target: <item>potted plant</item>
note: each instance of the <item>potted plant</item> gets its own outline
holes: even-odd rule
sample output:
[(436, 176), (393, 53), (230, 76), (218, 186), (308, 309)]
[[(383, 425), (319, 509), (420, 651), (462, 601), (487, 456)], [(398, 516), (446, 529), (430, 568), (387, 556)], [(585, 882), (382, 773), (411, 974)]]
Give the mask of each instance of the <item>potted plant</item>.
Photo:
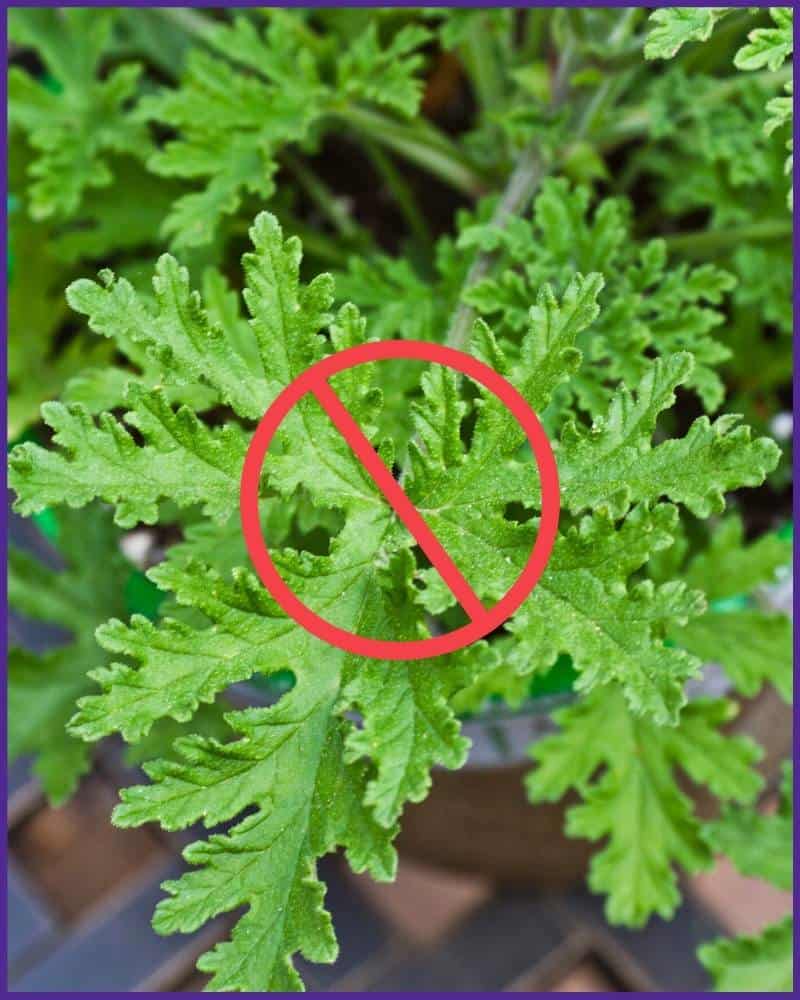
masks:
[[(48, 245), (59, 268), (71, 236), (81, 274), (66, 287), (70, 318), (32, 324), (84, 358), (83, 342), (102, 345), (10, 457), (10, 480), (20, 514), (50, 512), (66, 567), (54, 574), (24, 555), (11, 555), (11, 600), (23, 613), (70, 628), (75, 641), (41, 657), (12, 651), (10, 687), (13, 750), (36, 753), (46, 788), (57, 801), (70, 794), (97, 741), (119, 732), (146, 764), (143, 784), (124, 790), (114, 823), (225, 827), (186, 848), (190, 871), (166, 888), (153, 922), (158, 933), (194, 930), (220, 912), (247, 907), (230, 938), (199, 960), (215, 991), (278, 991), (302, 988), (291, 956), (329, 962), (337, 952), (316, 859), (341, 847), (353, 869), (391, 880), (400, 847), (509, 880), (571, 879), (591, 860), (589, 886), (606, 895), (609, 920), (635, 926), (678, 907), (677, 871), (709, 866), (716, 842), (702, 821), (722, 803), (749, 807), (762, 787), (756, 713), (738, 712), (750, 734), (730, 732), (739, 704), (772, 686), (789, 699), (791, 622), (762, 601), (790, 560), (781, 447), (763, 433), (780, 409), (791, 362), (786, 303), (790, 225), (783, 172), (790, 15), (728, 13), (630, 10), (348, 10), (207, 12), (165, 9), (146, 12), (14, 10), (11, 25), (21, 64), (10, 75), (11, 120), (30, 160), (24, 210), (56, 226)], [(539, 415), (556, 453), (562, 498), (558, 538), (540, 584), (502, 629), (465, 649), (425, 661), (389, 662), (353, 657), (290, 621), (251, 570), (238, 518), (240, 472), (255, 425), (280, 390), (319, 358), (372, 339), (427, 339), (473, 353), (511, 381)], [(539, 529), (540, 487), (520, 429), (496, 398), (441, 368), (378, 364), (333, 378), (334, 387), (482, 601), (497, 602), (518, 575)], [(401, 640), (458, 628), (465, 614), (313, 399), (304, 397), (282, 427), (261, 475), (259, 522), (284, 578), (312, 609), (348, 631)], [(167, 207), (148, 205), (117, 245), (115, 234), (154, 183)], [(159, 594), (135, 595), (123, 546)], [(171, 248), (143, 275), (142, 247)], [(80, 61), (67, 57), (69, 31), (86, 48)], [(730, 394), (756, 431), (726, 409)], [(19, 346), (24, 353), (25, 299), (20, 299)], [(681, 790), (681, 771), (702, 790)]]

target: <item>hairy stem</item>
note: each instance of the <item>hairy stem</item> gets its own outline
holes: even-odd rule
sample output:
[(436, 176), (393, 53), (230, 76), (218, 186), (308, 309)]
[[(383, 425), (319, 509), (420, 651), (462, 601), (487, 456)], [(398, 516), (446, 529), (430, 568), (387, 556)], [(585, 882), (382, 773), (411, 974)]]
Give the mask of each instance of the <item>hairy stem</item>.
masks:
[[(493, 213), (490, 224), (502, 228), (529, 203), (539, 186), (549, 167), (542, 159), (538, 138), (523, 152)], [(476, 256), (466, 276), (458, 304), (446, 336), (446, 345), (462, 350), (466, 344), (474, 319), (474, 309), (462, 300), (464, 293), (482, 279), (489, 271), (497, 256), (493, 253), (483, 252)], [(562, 55), (554, 82), (552, 106), (556, 110), (563, 102), (566, 95), (566, 82), (571, 71), (571, 48), (566, 46)]]

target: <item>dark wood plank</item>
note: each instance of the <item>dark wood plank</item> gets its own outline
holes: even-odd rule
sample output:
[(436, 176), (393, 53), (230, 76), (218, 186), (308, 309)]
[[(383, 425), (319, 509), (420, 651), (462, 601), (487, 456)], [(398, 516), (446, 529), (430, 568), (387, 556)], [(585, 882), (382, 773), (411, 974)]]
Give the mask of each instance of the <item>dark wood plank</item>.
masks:
[(52, 937), (56, 931), (55, 921), (44, 901), (40, 898), (16, 864), (11, 861), (8, 867), (8, 895), (7, 902), (8, 924), (8, 959), (10, 968), (16, 967), (26, 955)]
[(155, 904), (164, 896), (159, 884), (165, 879), (180, 875), (179, 865), (172, 863), (166, 867), (153, 871), (148, 878), (125, 897), (114, 899), (114, 910), (110, 907), (98, 913), (93, 921), (62, 940), (56, 948), (39, 963), (11, 982), (13, 992), (119, 992), (138, 991), (145, 984), (158, 980), (160, 969), (174, 970), (176, 958), (190, 946), (194, 936), (176, 935), (161, 937), (153, 932), (150, 923)]
[(533, 968), (555, 949), (565, 934), (555, 917), (552, 898), (542, 895), (503, 893), (482, 906), (443, 943), (430, 950), (419, 949), (395, 962), (370, 983), (369, 991), (408, 991), (481, 992), (501, 990)]

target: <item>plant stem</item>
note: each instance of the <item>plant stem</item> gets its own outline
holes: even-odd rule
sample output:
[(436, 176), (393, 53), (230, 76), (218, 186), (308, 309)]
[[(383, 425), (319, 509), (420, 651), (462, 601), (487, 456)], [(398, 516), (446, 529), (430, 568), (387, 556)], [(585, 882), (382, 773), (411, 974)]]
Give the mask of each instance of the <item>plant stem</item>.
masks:
[[(503, 228), (512, 216), (516, 215), (529, 203), (553, 163), (543, 161), (536, 139), (522, 154), (509, 180), (506, 188), (493, 214), (490, 225)], [(447, 334), (446, 344), (461, 350), (465, 346), (474, 318), (474, 309), (463, 301), (463, 294), (487, 274), (497, 256), (493, 253), (481, 253), (476, 258), (467, 274), (456, 310)], [(584, 108), (574, 133), (570, 140), (570, 145), (581, 139), (603, 116), (625, 85), (623, 79), (609, 76), (598, 88)], [(551, 106), (555, 110), (562, 106), (568, 95), (570, 77), (573, 71), (573, 44), (569, 40), (563, 48), (553, 84)], [(624, 42), (635, 25), (639, 13), (631, 8), (622, 14), (609, 38), (609, 45), (612, 49)]]
[(191, 35), (206, 42), (219, 23), (204, 16), (197, 11), (189, 8), (169, 7), (155, 7), (155, 12), (165, 19), (171, 21)]
[[(511, 217), (515, 216), (528, 204), (538, 188), (548, 168), (541, 156), (538, 138), (523, 152), (493, 213), (490, 224), (495, 227), (503, 228)], [(463, 294), (487, 274), (497, 256), (493, 253), (484, 252), (477, 255), (468, 272), (461, 291), (458, 304), (446, 336), (446, 345), (462, 350), (467, 341), (474, 319), (474, 309), (463, 300)], [(566, 96), (566, 84), (571, 71), (572, 51), (569, 45), (564, 49), (554, 81), (552, 107), (558, 108)]]
[(662, 236), (670, 251), (690, 254), (705, 254), (716, 251), (726, 251), (746, 241), (767, 241), (790, 236), (792, 231), (791, 218), (775, 219), (727, 229), (701, 231)]
[(485, 16), (480, 20), (476, 20), (469, 32), (462, 50), (462, 57), (467, 65), (469, 73), (476, 91), (482, 112), (491, 111), (496, 108), (503, 95), (503, 76), (501, 66), (499, 62), (496, 41), (491, 35)]
[[(503, 228), (511, 217), (519, 213), (530, 200), (537, 189), (545, 173), (545, 168), (539, 153), (538, 143), (534, 143), (525, 150), (512, 173), (507, 186), (490, 220), (490, 226)], [(474, 309), (463, 301), (463, 294), (486, 276), (495, 259), (495, 253), (484, 252), (477, 255), (470, 268), (465, 279), (458, 305), (447, 333), (446, 344), (457, 349), (464, 349), (474, 318)]]
[(521, 53), (525, 63), (541, 58), (546, 28), (547, 11), (540, 8), (533, 7), (525, 10), (524, 23), (524, 29)]
[(434, 241), (428, 223), (418, 205), (413, 192), (405, 179), (397, 169), (389, 156), (370, 139), (364, 139), (364, 150), (385, 181), (404, 217), (411, 233), (422, 247), (431, 247)]
[(399, 122), (378, 112), (355, 105), (347, 104), (331, 108), (330, 113), (348, 123), (357, 131), (381, 145), (388, 147), (410, 161), (424, 167), (433, 174), (468, 196), (474, 197), (486, 192), (487, 179), (464, 162), (463, 152), (433, 126), (421, 119), (411, 123)]

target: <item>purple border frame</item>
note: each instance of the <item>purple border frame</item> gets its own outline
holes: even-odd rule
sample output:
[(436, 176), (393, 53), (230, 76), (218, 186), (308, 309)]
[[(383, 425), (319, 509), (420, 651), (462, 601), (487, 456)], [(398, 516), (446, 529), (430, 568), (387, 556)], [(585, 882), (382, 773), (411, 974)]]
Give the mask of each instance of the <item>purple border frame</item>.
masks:
[[(799, 206), (794, 201), (792, 216), (793, 279), (792, 294), (793, 331), (797, 330), (800, 323), (800, 235), (798, 229)], [(793, 86), (794, 90), (792, 131), (794, 148), (800, 143), (800, 121), (798, 117), (798, 84), (800, 80), (800, 74), (796, 57), (793, 61)], [(794, 435), (793, 462), (793, 489), (792, 500), (793, 522), (795, 526), (800, 520), (800, 501), (796, 488), (797, 478), (800, 473), (800, 453)], [(793, 391), (792, 408), (794, 425), (796, 428), (800, 407), (798, 401), (800, 393), (800, 374), (795, 356), (793, 357), (792, 380)], [(793, 675), (795, 692), (800, 676), (800, 635), (796, 626), (793, 630)], [(800, 750), (800, 721), (796, 705), (793, 709), (793, 746), (792, 759), (796, 769)], [(800, 572), (800, 544), (793, 534), (793, 573), (796, 581)], [(800, 190), (800, 162), (793, 158), (792, 182), (794, 191)], [(793, 888), (793, 908), (796, 913), (800, 897), (800, 887), (795, 873)], [(797, 928), (795, 924), (793, 948), (795, 975), (796, 977), (799, 953)], [(800, 859), (800, 844), (795, 834), (794, 841), (794, 872), (797, 872)], [(795, 19), (793, 27), (793, 40), (795, 53), (800, 41), (800, 25)], [(800, 791), (794, 786), (793, 804), (796, 830), (796, 819), (800, 802)], [(800, 599), (795, 591), (793, 598), (793, 615), (796, 623)]]
[[(181, 0), (163, 0), (159, 3), (135, 0), (114, 6), (141, 7), (244, 8), (254, 6), (296, 7), (420, 7), (487, 8), (491, 7), (544, 8), (566, 7), (579, 8), (639, 7), (652, 8), (669, 5), (628, 0), (607, 0), (603, 3), (572, 2), (552, 3), (504, 3), (470, 0), (455, 4), (403, 1), (395, 4), (356, 0), (347, 0), (341, 3), (322, 3), (310, 0), (280, 4), (260, 4), (255, 0), (227, 4), (205, 0), (188, 3)], [(9, 7), (103, 7), (112, 5), (89, 0), (66, 0), (60, 3), (1, 3), (3, 14), (0, 40), (5, 58), (5, 71), (2, 76), (3, 134), (5, 150), (8, 142), (7, 97), (7, 12)], [(796, 204), (793, 213), (793, 314), (795, 329), (800, 322), (800, 235), (797, 224), (799, 210)], [(6, 276), (2, 283), (2, 311), (3, 333), (7, 334), (7, 279), (8, 255), (7, 200), (4, 194), (0, 211), (0, 225), (2, 229), (2, 251)], [(3, 936), (2, 946), (3, 964), (7, 970), (7, 909), (4, 903), (0, 917), (0, 932)], [(4, 739), (3, 744), (4, 769), (2, 779), (2, 799), (3, 819), (7, 821), (7, 759)], [(793, 725), (793, 761), (797, 762), (800, 745), (800, 718), (795, 710)], [(798, 392), (800, 388), (800, 372), (793, 366), (793, 414), (796, 425), (798, 414)], [(794, 631), (794, 665), (795, 683), (800, 675), (800, 635)], [(386, 997), (434, 997), (442, 994), (423, 992), (410, 994), (399, 992), (382, 992), (371, 995)], [(772, 4), (754, 3), (749, 0), (727, 0), (727, 7), (768, 7)], [(3, 562), (7, 561), (8, 514), (5, 508), (2, 536)], [(7, 900), (7, 844), (3, 845), (2, 886)], [(800, 159), (794, 158), (792, 178), (795, 191), (800, 190)], [(793, 119), (793, 136), (796, 150), (800, 148), (800, 122), (796, 113)], [(795, 577), (800, 571), (800, 546), (795, 538), (793, 561)], [(5, 571), (0, 578), (0, 593), (7, 611), (7, 579)], [(7, 356), (4, 348), (0, 364), (3, 384), (7, 387)], [(800, 471), (800, 449), (794, 448), (793, 475), (795, 481)], [(7, 712), (7, 685), (3, 684), (0, 706), (4, 720)], [(800, 520), (800, 501), (793, 491), (793, 522)], [(2, 156), (2, 185), (7, 193), (7, 156)], [(7, 621), (3, 621), (3, 649), (7, 663), (8, 638)], [(678, 3), (669, 6), (704, 8), (713, 5), (705, 3)], [(5, 440), (7, 436), (7, 410), (4, 405), (2, 415), (2, 429)], [(800, 74), (795, 62), (793, 75), (796, 96)], [(800, 25), (794, 23), (795, 50), (800, 39)], [(795, 868), (800, 858), (800, 844), (795, 840)], [(800, 951), (795, 931), (794, 951), (796, 964)], [(795, 784), (795, 813), (800, 802), (800, 792)], [(124, 997), (130, 993), (107, 992), (105, 997)], [(795, 882), (794, 891), (795, 908), (800, 897), (800, 890)], [(3, 483), (7, 494), (7, 466), (3, 464)], [(504, 997), (505, 993), (483, 992), (484, 996)], [(532, 991), (527, 995), (544, 996), (550, 992)], [(702, 996), (702, 992), (687, 992), (679, 995)], [(795, 612), (800, 606), (800, 598), (795, 596)], [(200, 997), (205, 993), (187, 993), (184, 995)], [(673, 993), (660, 993), (666, 996), (678, 996)]]
[[(377, 2), (373, 0), (346, 0), (340, 3), (324, 3), (317, 0), (291, 0), (287, 3), (277, 4), (266, 4), (253, 0), (241, 0), (235, 3), (214, 2), (214, 0), (200, 0), (190, 3), (179, 0), (162, 0), (158, 3), (147, 0), (133, 0), (129, 3), (113, 4), (88, 0), (65, 0), (59, 3), (47, 3), (36, 0), (10, 4), (4, 0), (0, 5), (4, 9), (23, 7), (98, 7), (155, 8), (160, 7), (238, 9), (251, 7), (298, 8), (362, 7), (369, 8), (437, 7), (458, 8), (513, 8), (517, 9), (538, 8), (652, 8), (666, 6), (706, 8), (714, 5), (703, 3), (680, 3), (670, 5), (655, 3), (650, 0), (639, 2), (632, 0), (607, 0), (603, 3), (595, 3), (572, 0), (560, 3), (529, 2), (503, 3), (495, 1), (465, 0), (459, 3), (414, 2), (414, 0), (401, 0), (397, 3)], [(724, 6), (731, 8), (770, 7), (776, 4), (753, 3), (748, 0), (729, 0)]]

